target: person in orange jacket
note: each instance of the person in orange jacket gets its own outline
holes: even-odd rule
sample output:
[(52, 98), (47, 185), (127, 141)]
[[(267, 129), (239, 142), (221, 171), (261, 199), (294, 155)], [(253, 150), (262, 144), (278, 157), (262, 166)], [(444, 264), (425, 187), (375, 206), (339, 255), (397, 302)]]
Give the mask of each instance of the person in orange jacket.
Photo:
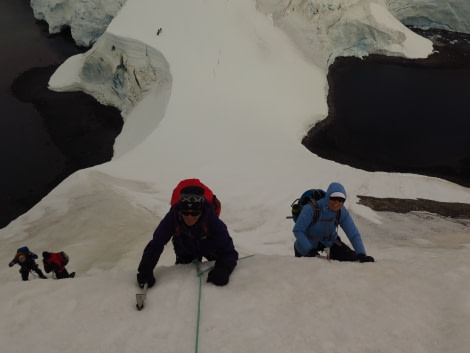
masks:
[(65, 267), (68, 263), (69, 259), (67, 254), (63, 251), (55, 253), (45, 251), (42, 253), (43, 257), (43, 263), (46, 273), (54, 272), (56, 279), (71, 278), (75, 277), (75, 272), (69, 273)]

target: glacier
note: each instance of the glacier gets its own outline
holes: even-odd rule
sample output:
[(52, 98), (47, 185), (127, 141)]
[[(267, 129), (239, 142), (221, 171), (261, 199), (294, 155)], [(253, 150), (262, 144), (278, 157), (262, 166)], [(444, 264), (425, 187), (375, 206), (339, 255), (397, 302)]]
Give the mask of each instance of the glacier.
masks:
[[(77, 0), (31, 0), (30, 2), (36, 19), (46, 21), (48, 24), (50, 33), (58, 33), (66, 27), (70, 27), (72, 36), (77, 44), (83, 46), (90, 46), (105, 32), (108, 25), (124, 5), (127, 0), (105, 0), (99, 1)], [(437, 28), (466, 33), (470, 33), (470, 11), (465, 0), (384, 0), (375, 2), (386, 7), (390, 12), (394, 16), (404, 24), (424, 29)], [(372, 1), (341, 0), (257, 0), (257, 6), (271, 8), (272, 12), (284, 12), (289, 13), (301, 10), (310, 18), (343, 8), (349, 8), (358, 2), (366, 4)]]
[(77, 45), (86, 47), (92, 45), (105, 31), (109, 24), (119, 11), (124, 4), (126, 0), (103, 0), (99, 1), (77, 0), (31, 0), (30, 2), (35, 18), (47, 22), (50, 34), (60, 33), (64, 28), (69, 27), (71, 31), (71, 34)]
[[(61, 92), (81, 90), (91, 95), (103, 104), (115, 106), (121, 111), (126, 124), (136, 127), (146, 126), (145, 130), (132, 134), (144, 138), (157, 126), (166, 110), (165, 106), (171, 94), (172, 76), (169, 61), (164, 52), (165, 27), (161, 36), (155, 34), (160, 26), (152, 15), (147, 16), (134, 14), (136, 8), (151, 6), (144, 1), (137, 5), (133, 0), (125, 2), (114, 2), (106, 1), (93, 6), (93, 2), (61, 0), (57, 1), (31, 0), (35, 18), (47, 20), (50, 32), (55, 32), (66, 26), (70, 26), (72, 35), (78, 45), (94, 44), (88, 52), (71, 58), (62, 64), (49, 82), (50, 89)], [(300, 52), (310, 61), (326, 73), (330, 64), (339, 56), (353, 56), (362, 57), (372, 54), (394, 55), (412, 58), (426, 58), (433, 50), (432, 43), (411, 31), (393, 16), (384, 2), (379, 0), (322, 1), (316, 0), (303, 1), (297, 0), (282, 1), (272, 0), (259, 0), (253, 3), (258, 11), (289, 37)], [(143, 122), (127, 122), (130, 113), (147, 94), (163, 103), (157, 114)], [(142, 16), (141, 20), (133, 22), (132, 27), (125, 23), (129, 17)], [(134, 147), (133, 138), (127, 138), (125, 134), (121, 137)], [(117, 155), (127, 152), (117, 147)], [(449, 24), (459, 20), (450, 18)], [(125, 126), (124, 131), (131, 129)]]
[(412, 26), (426, 30), (432, 28), (464, 33), (470, 33), (470, 9), (468, 5), (468, 1), (462, 0), (411, 0), (387, 0), (386, 5), (390, 12), (399, 20), (406, 25)]
[[(72, 36), (78, 45), (92, 46), (87, 52), (70, 58), (63, 63), (49, 81), (49, 88), (57, 92), (82, 91), (92, 96), (102, 104), (114, 106), (120, 110), (125, 123), (123, 130), (114, 148), (116, 157), (130, 151), (154, 131), (164, 116), (171, 96), (173, 82), (171, 64), (165, 51), (166, 27), (159, 37), (157, 31), (165, 14), (165, 6), (163, 2), (154, 8), (161, 8), (161, 15), (140, 13), (142, 8), (155, 6), (147, 1), (136, 2), (136, 0), (104, 1), (30, 0), (36, 18), (48, 22), (50, 33), (56, 33), (66, 27), (70, 27)], [(442, 1), (438, 0), (426, 1), (417, 0), (403, 1), (365, 0), (248, 0), (274, 26), (284, 33), (303, 56), (326, 74), (330, 66), (338, 56), (355, 56), (360, 58), (373, 54), (411, 58), (427, 58), (434, 49), (431, 41), (416, 34), (405, 26), (414, 26), (420, 28), (441, 28), (469, 33), (469, 8), (463, 0)], [(158, 103), (153, 115), (131, 114), (141, 104), (146, 105), (145, 100)], [(210, 11), (211, 3), (197, 5)], [(208, 28), (204, 35), (209, 35), (217, 28)], [(186, 5), (182, 2), (180, 11), (184, 12)], [(328, 89), (325, 84), (325, 98)]]
[[(427, 57), (433, 49), (430, 41), (417, 35), (402, 24), (423, 28), (439, 28), (470, 33), (469, 23), (470, 11), (463, 0), (443, 1), (423, 1), (419, 0), (403, 1), (357, 0), (256, 0), (256, 8), (271, 19), (273, 23), (290, 37), (302, 53), (310, 60), (324, 70), (339, 56), (353, 56), (362, 57), (372, 54), (418, 58)], [(81, 90), (93, 96), (100, 102), (121, 109), (124, 119), (142, 98), (157, 85), (162, 86), (153, 90), (158, 93), (165, 92), (163, 100), (167, 100), (171, 85), (171, 72), (164, 56), (152, 41), (142, 42), (137, 38), (121, 38), (113, 32), (111, 24), (114, 18), (119, 21), (120, 11), (126, 17), (126, 5), (134, 0), (79, 1), (61, 0), (30, 0), (35, 17), (48, 23), (50, 33), (56, 33), (69, 26), (72, 36), (78, 45), (93, 46), (79, 61), (76, 57), (62, 64), (61, 72), (69, 71), (77, 73), (75, 78), (69, 76), (69, 83), (51, 78), (50, 88), (57, 91)], [(160, 122), (160, 116), (154, 120), (153, 128)]]

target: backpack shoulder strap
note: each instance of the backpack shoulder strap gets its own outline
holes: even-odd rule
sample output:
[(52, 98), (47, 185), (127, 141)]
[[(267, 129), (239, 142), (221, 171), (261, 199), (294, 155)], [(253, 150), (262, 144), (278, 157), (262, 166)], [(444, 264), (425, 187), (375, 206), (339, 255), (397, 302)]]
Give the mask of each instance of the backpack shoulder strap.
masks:
[(337, 228), (340, 222), (341, 213), (341, 209), (340, 209), (336, 212), (335, 221), (335, 225)]
[[(310, 226), (318, 221), (320, 216), (320, 208), (317, 202), (313, 197), (309, 198), (308, 203), (313, 207), (314, 211), (314, 215), (311, 223)], [(338, 227), (340, 222), (341, 213), (341, 209), (339, 209), (336, 213), (334, 223), (335, 223), (335, 227)]]
[(320, 208), (317, 202), (313, 197), (309, 197), (307, 203), (311, 205), (314, 211), (314, 215), (312, 221), (309, 226), (309, 227), (317, 222), (319, 218), (320, 214)]

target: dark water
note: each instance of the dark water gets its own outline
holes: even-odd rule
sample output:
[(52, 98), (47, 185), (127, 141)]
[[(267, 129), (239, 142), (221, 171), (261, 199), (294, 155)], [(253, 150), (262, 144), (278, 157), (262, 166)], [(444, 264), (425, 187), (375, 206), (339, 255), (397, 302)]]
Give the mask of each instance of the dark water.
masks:
[(94, 99), (81, 93), (55, 93), (47, 89), (47, 83), (54, 70), (69, 57), (85, 50), (76, 46), (69, 34), (49, 36), (46, 24), (35, 20), (28, 0), (1, 0), (0, 5), (0, 28), (3, 34), (0, 38), (1, 53), (0, 58), (0, 108), (0, 228), (28, 210), (65, 178), (76, 170), (105, 162), (111, 159), (114, 140), (122, 129), (122, 118), (116, 109), (99, 105)]
[[(425, 34), (439, 44), (434, 48), (440, 51), (425, 60), (409, 60), (379, 56), (372, 56), (363, 60), (355, 58), (340, 58), (330, 69), (328, 80), (330, 87), (328, 100), (330, 116), (313, 128), (303, 142), (308, 149), (322, 157), (355, 167), (370, 171), (407, 172), (439, 177), (465, 186), (470, 187), (470, 39), (469, 35), (447, 33), (439, 31), (433, 31)], [(458, 38), (459, 44), (454, 43)]]

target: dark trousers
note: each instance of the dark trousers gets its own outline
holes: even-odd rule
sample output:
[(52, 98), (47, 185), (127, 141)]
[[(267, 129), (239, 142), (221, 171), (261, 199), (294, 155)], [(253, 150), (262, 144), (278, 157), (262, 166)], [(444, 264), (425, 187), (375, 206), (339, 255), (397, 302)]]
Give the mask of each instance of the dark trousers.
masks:
[[(357, 253), (349, 247), (349, 246), (342, 242), (338, 236), (336, 244), (335, 242), (330, 249), (330, 259), (340, 261), (347, 261), (354, 262), (358, 260)], [(318, 249), (312, 249), (307, 255), (303, 256), (294, 248), (296, 258), (297, 257), (314, 257), (318, 255)], [(325, 248), (321, 246), (322, 247), (321, 251)]]
[(25, 268), (21, 268), (19, 272), (20, 272), (21, 276), (23, 281), (27, 281), (28, 279), (30, 270)]
[(32, 267), (22, 267), (19, 272), (20, 272), (21, 276), (23, 281), (27, 281), (29, 277), (29, 272), (32, 271), (36, 272), (40, 278), (47, 278), (39, 268), (37, 265)]
[(338, 245), (335, 243), (330, 249), (330, 259), (336, 260), (339, 261), (347, 261), (354, 262), (358, 260), (358, 258), (357, 253), (344, 243), (340, 240)]

